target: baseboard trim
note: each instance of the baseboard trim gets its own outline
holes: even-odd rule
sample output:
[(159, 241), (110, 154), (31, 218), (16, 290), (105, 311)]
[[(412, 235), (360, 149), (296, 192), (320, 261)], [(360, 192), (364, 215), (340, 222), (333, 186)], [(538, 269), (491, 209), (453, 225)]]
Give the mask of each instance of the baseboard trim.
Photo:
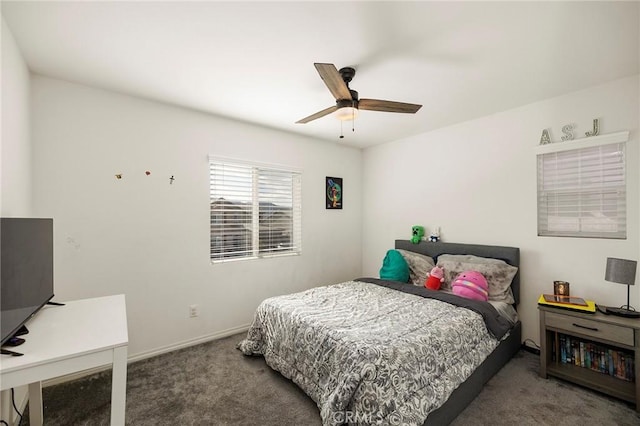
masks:
[(243, 332), (247, 331), (251, 325), (249, 324), (244, 325), (224, 330), (184, 341), (156, 349), (131, 356), (128, 358), (128, 362), (131, 363), (181, 349), (219, 339)]
[[(216, 340), (240, 333), (245, 332), (249, 329), (250, 324), (246, 324), (228, 329), (169, 345), (152, 350), (129, 356), (127, 360), (128, 364), (163, 354), (193, 346), (211, 341)], [(111, 366), (103, 366), (59, 377), (53, 378), (43, 382), (41, 386), (45, 387), (55, 385), (82, 378), (90, 375), (109, 370)]]

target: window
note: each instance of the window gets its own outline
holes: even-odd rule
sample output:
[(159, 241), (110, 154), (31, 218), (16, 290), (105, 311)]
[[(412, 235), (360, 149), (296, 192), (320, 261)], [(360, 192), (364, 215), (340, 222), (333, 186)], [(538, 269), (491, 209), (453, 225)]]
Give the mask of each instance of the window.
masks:
[(537, 157), (538, 219), (538, 236), (563, 236), (626, 239), (626, 192), (625, 169), (625, 143), (628, 138), (628, 131), (614, 134), (541, 146)]
[(266, 257), (287, 254), (299, 254), (301, 250), (301, 173), (274, 167), (210, 158), (210, 258), (215, 262), (228, 260)]

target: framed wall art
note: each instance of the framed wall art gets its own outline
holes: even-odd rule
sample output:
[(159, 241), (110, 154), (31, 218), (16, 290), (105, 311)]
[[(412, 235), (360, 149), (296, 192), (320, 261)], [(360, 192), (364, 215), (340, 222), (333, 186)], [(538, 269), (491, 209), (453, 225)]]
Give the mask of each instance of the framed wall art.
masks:
[(326, 181), (325, 200), (326, 209), (342, 209), (343, 203), (343, 179), (336, 177), (326, 177)]

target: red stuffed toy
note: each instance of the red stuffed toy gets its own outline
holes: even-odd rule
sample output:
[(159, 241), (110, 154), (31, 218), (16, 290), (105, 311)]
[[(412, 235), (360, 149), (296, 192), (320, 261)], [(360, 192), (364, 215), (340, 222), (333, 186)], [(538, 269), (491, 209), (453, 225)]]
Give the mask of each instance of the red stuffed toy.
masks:
[(427, 275), (427, 278), (425, 282), (425, 287), (432, 290), (439, 290), (443, 281), (444, 283), (444, 270), (436, 265)]

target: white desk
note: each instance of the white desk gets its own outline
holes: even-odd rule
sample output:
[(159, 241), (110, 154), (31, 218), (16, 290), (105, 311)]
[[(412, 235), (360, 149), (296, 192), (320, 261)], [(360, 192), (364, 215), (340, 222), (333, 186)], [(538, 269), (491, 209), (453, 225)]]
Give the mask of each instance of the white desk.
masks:
[(111, 402), (111, 425), (125, 425), (126, 383), (128, 335), (125, 300), (124, 294), (112, 296), (66, 302), (65, 306), (46, 306), (35, 315), (27, 324), (30, 333), (22, 337), (27, 340), (24, 344), (10, 349), (25, 354), (20, 357), (2, 355), (0, 359), (0, 388), (4, 390), (23, 385), (29, 384), (30, 425), (42, 425), (43, 421), (41, 381), (105, 365), (112, 365), (113, 371)]

